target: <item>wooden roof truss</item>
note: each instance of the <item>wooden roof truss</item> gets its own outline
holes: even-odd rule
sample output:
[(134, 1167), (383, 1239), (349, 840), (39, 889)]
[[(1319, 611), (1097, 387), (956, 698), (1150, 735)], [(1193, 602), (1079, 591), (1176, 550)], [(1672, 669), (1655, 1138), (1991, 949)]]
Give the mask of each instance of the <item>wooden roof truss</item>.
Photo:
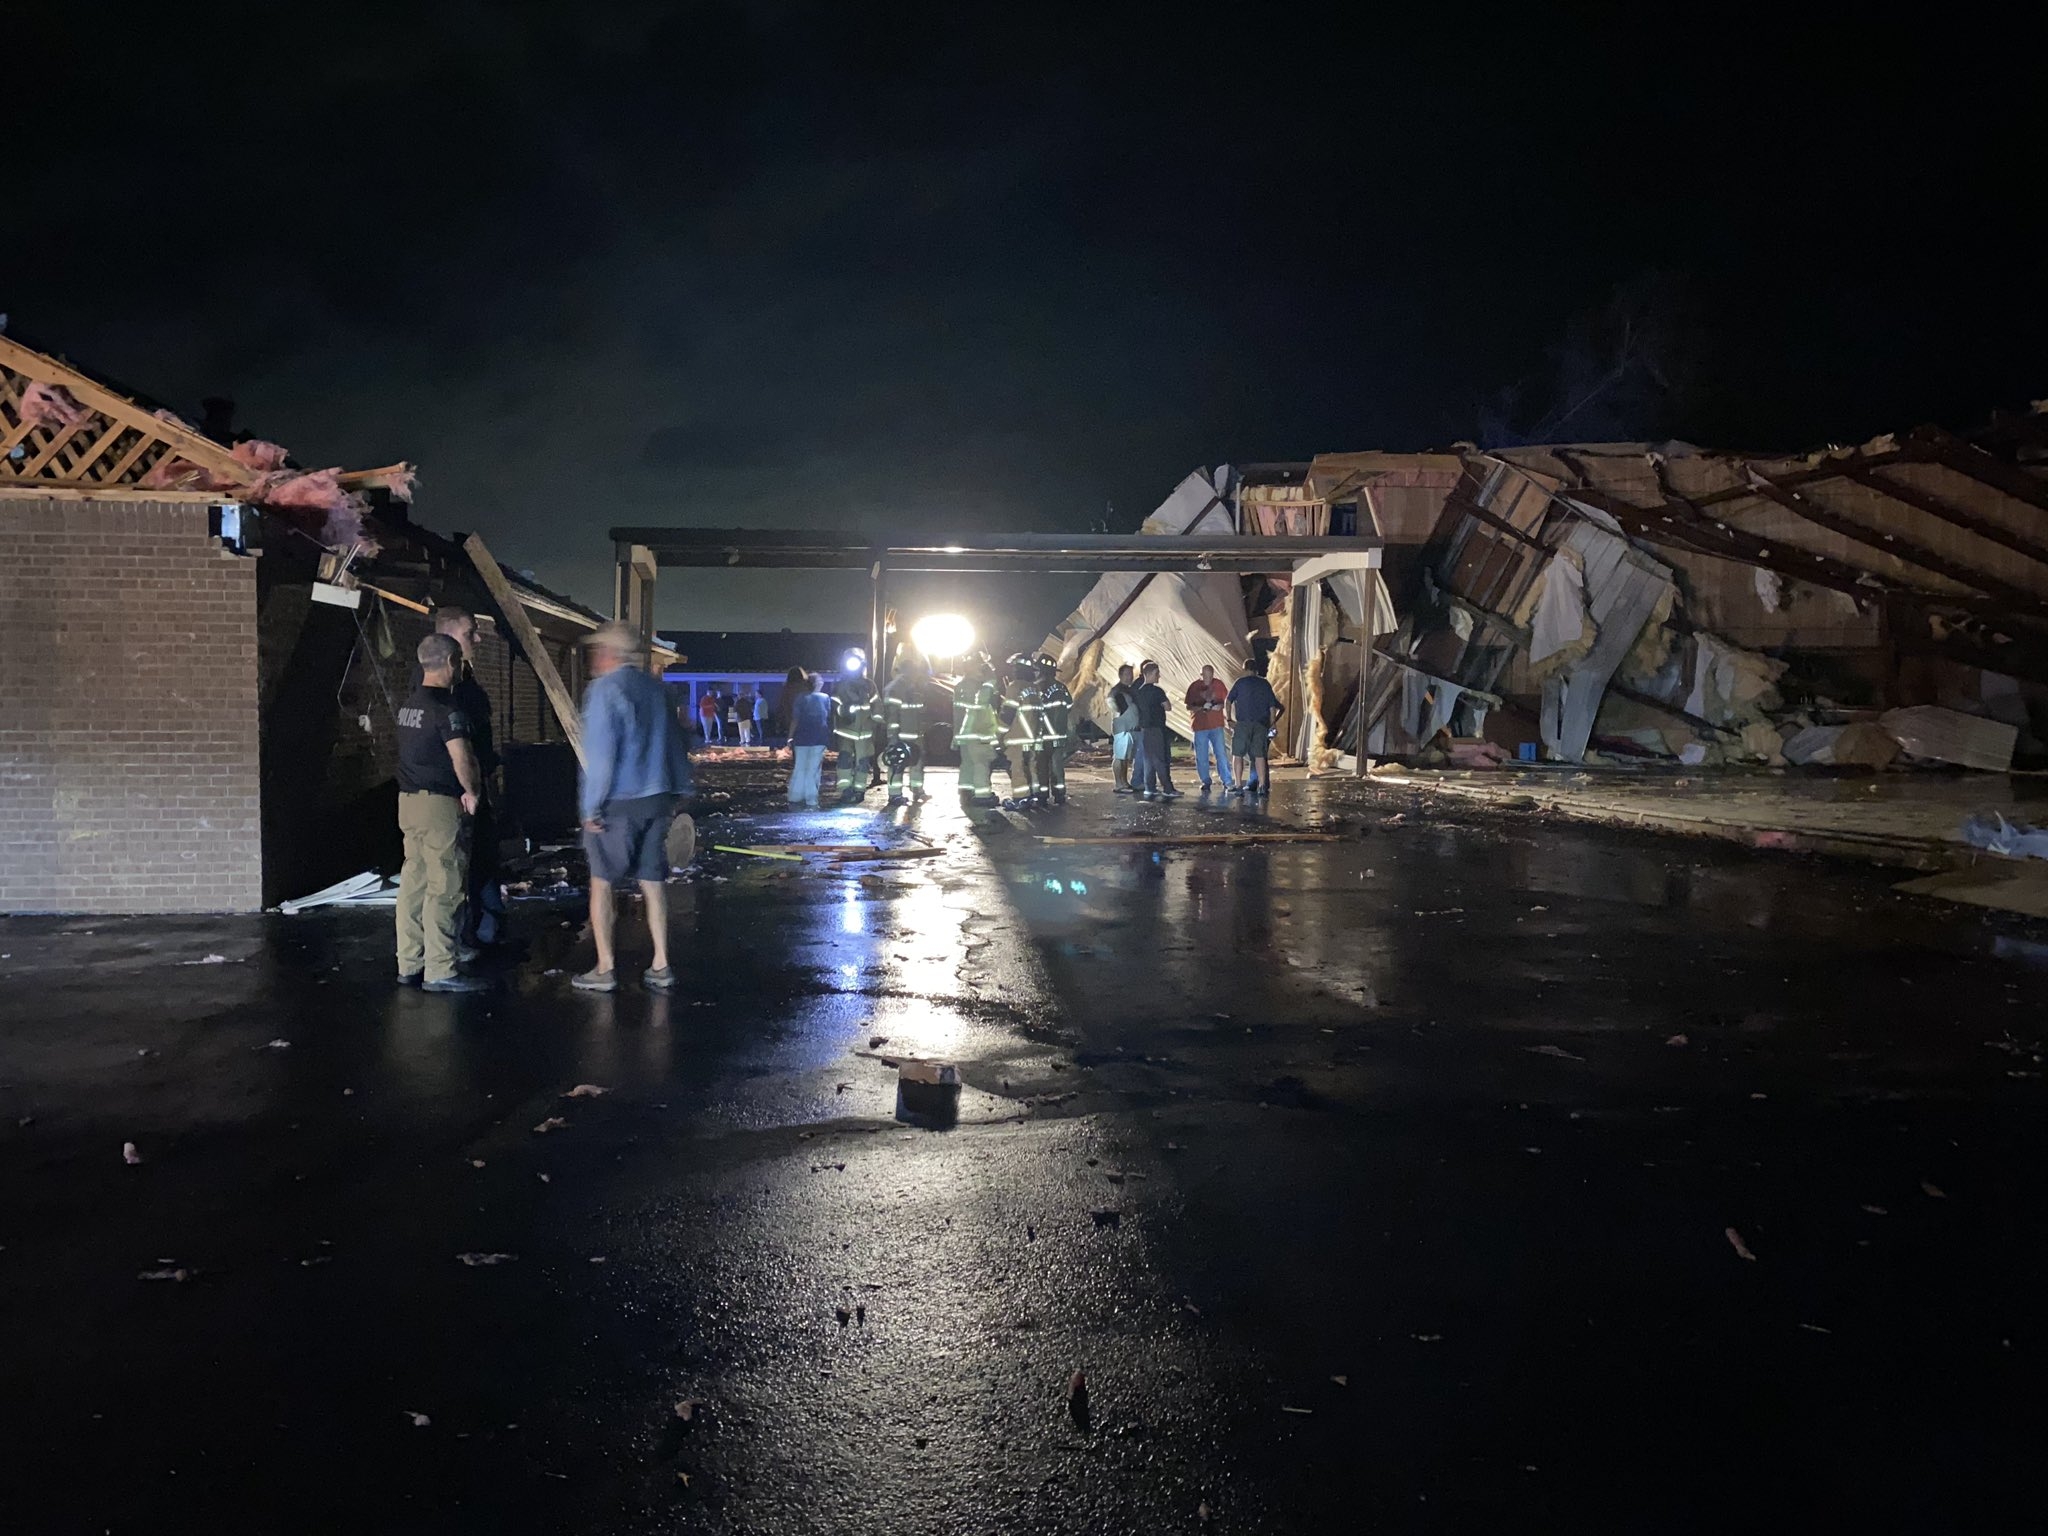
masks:
[[(235, 459), (230, 450), (182, 424), (159, 416), (58, 361), (0, 335), (0, 493), (216, 501), (233, 496), (215, 481), (231, 486), (252, 484), (260, 473)], [(58, 411), (36, 411), (28, 402), (35, 385), (58, 393)], [(191, 470), (173, 475), (171, 468), (181, 459)], [(143, 486), (155, 470), (156, 487)]]

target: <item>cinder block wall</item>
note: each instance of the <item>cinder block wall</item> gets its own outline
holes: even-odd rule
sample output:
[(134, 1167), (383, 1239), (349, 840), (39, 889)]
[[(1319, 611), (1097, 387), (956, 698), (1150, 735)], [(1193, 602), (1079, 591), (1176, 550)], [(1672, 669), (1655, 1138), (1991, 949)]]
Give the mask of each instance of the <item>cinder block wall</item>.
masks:
[(200, 504), (75, 502), (0, 498), (0, 912), (168, 913), (253, 910), (261, 906), (255, 559), (228, 554), (210, 533), (210, 508)]

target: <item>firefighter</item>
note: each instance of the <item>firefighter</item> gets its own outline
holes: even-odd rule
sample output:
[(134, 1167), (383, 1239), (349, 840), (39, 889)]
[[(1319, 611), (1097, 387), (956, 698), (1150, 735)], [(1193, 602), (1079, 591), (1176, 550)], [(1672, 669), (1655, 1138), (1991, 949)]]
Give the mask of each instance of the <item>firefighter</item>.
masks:
[[(884, 759), (888, 763), (889, 805), (905, 803), (904, 782), (907, 768), (908, 798), (920, 802), (928, 798), (924, 790), (924, 740), (926, 696), (930, 672), (928, 664), (914, 651), (906, 648), (897, 655), (893, 676), (882, 695)], [(892, 751), (899, 745), (907, 749), (907, 753)]]
[(1008, 659), (1003, 706), (1004, 730), (1002, 738), (1009, 767), (1012, 791), (1010, 804), (1023, 809), (1041, 804), (1044, 786), (1038, 774), (1042, 765), (1043, 707), (1037, 684), (1035, 658), (1021, 652)]
[(866, 651), (856, 648), (848, 653), (845, 672), (833, 688), (835, 745), (837, 754), (837, 792), (842, 803), (861, 801), (870, 785), (875, 756), (875, 687), (868, 674)]
[(1065, 804), (1066, 798), (1065, 761), (1072, 747), (1071, 725), (1072, 697), (1059, 679), (1056, 662), (1049, 655), (1041, 654), (1036, 659), (1040, 685), (1045, 735), (1041, 780), (1054, 804)]
[(991, 770), (1000, 729), (998, 692), (991, 660), (985, 653), (969, 663), (956, 689), (954, 743), (960, 754), (959, 793), (962, 806), (988, 806), (996, 804), (991, 782)]

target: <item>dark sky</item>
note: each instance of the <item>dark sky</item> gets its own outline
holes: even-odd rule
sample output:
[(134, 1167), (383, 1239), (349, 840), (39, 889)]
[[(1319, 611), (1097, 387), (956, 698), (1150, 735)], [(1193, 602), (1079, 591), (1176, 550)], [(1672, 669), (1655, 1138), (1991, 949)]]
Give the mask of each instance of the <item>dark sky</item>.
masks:
[[(1515, 20), (1437, 6), (1333, 33), (1307, 8), (1244, 6), (1220, 24), (1189, 8), (404, 0), (328, 6), (127, 6), (72, 0), (10, 13), (4, 40), (10, 130), (0, 294), (14, 331), (196, 414), (201, 395), (233, 395), (242, 422), (313, 464), (419, 462), (422, 519), (485, 532), (505, 557), (598, 604), (610, 600), (608, 526), (634, 522), (985, 529), (1131, 526), (1195, 465), (1471, 438), (1506, 388), (1540, 405), (1571, 327), (1623, 290), (1660, 293), (1677, 394), (1641, 427), (1725, 446), (1807, 446), (1937, 419), (1960, 426), (2048, 391), (2042, 250), (2026, 210), (2039, 197), (2039, 33), (1970, 33), (1971, 12), (1922, 13), (1911, 29), (1639, 6), (1583, 31), (1527, 6)], [(668, 579), (661, 618), (668, 627), (858, 627), (857, 590), (813, 577)]]

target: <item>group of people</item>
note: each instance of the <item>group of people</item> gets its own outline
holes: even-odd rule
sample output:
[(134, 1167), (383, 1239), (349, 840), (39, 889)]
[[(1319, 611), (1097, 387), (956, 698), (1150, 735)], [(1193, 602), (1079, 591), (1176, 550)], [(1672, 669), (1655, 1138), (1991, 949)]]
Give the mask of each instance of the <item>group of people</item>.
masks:
[[(985, 652), (971, 660), (955, 692), (954, 741), (961, 757), (959, 793), (963, 806), (986, 808), (1000, 803), (1019, 810), (1066, 803), (1067, 793), (1065, 766), (1073, 746), (1072, 696), (1058, 677), (1056, 664), (1051, 656), (1021, 652), (1010, 657), (1001, 672)], [(994, 766), (999, 754), (1007, 769), (1012, 794), (1000, 802), (993, 787)]]
[(823, 802), (823, 756), (828, 747), (836, 753), (835, 795), (841, 804), (858, 803), (881, 779), (885, 767), (891, 806), (924, 799), (926, 696), (932, 681), (929, 666), (912, 650), (899, 653), (890, 683), (878, 694), (867, 670), (865, 651), (855, 649), (846, 668), (828, 694), (817, 676), (798, 666), (791, 669), (785, 683), (784, 706), (789, 716), (792, 763), (787, 795), (791, 805), (815, 809)]
[[(497, 832), (492, 810), (496, 767), (489, 698), (474, 673), (477, 620), (451, 605), (433, 611), (433, 631), (417, 645), (414, 686), (397, 714), (398, 822), (405, 849), (396, 912), (397, 980), (435, 992), (480, 992), (487, 983), (462, 971), (495, 939), (504, 909), (496, 875)], [(631, 880), (641, 889), (653, 953), (641, 980), (653, 990), (675, 987), (667, 946), (668, 831), (691, 780), (686, 741), (665, 687), (646, 668), (646, 641), (627, 626), (612, 622), (588, 635), (579, 810), (590, 869), (590, 920), (596, 964), (572, 983), (581, 990), (616, 990), (615, 887)], [(783, 693), (793, 757), (787, 795), (792, 806), (820, 806), (824, 753), (836, 746), (838, 799), (859, 802), (886, 771), (890, 805), (924, 800), (926, 708), (932, 673), (922, 657), (906, 647), (878, 695), (859, 652), (828, 694), (814, 674), (792, 667)], [(963, 806), (1031, 808), (1065, 802), (1073, 702), (1050, 656), (1019, 653), (999, 669), (986, 653), (970, 659), (955, 689), (954, 741), (960, 756), (959, 792)], [(1269, 744), (1279, 701), (1255, 662), (1227, 689), (1211, 665), (1186, 690), (1201, 790), (1263, 795), (1270, 792)], [(1169, 705), (1157, 662), (1122, 666), (1113, 692), (1115, 793), (1174, 799), (1166, 724)], [(728, 703), (745, 742), (754, 739), (758, 702), (750, 690), (729, 701), (714, 693), (704, 700), (705, 740), (719, 740)], [(999, 753), (1009, 769), (1010, 799), (999, 802), (991, 779)]]
[[(397, 980), (435, 993), (484, 991), (487, 982), (462, 971), (495, 936), (490, 922), (503, 897), (496, 880), (497, 831), (490, 812), (497, 759), (492, 744), (490, 700), (473, 672), (476, 620), (464, 609), (443, 606), (432, 614), (433, 631), (418, 644), (415, 685), (397, 714), (398, 818), (404, 849), (396, 912)], [(676, 985), (667, 950), (668, 833), (680, 799), (691, 787), (686, 747), (665, 687), (646, 668), (646, 641), (628, 626), (600, 625), (585, 640), (588, 675), (581, 714), (584, 765), (578, 809), (590, 868), (590, 922), (597, 963), (572, 983), (580, 989), (609, 993), (617, 988), (614, 940), (616, 886), (631, 880), (641, 888), (653, 954), (641, 980), (650, 989), (665, 991)]]
[[(1219, 781), (1225, 794), (1270, 794), (1270, 743), (1280, 704), (1257, 661), (1249, 661), (1237, 681), (1226, 687), (1212, 665), (1204, 665), (1183, 696), (1191, 717), (1195, 764), (1202, 793), (1210, 792)], [(1122, 666), (1112, 691), (1114, 792), (1149, 799), (1175, 799), (1183, 795), (1172, 783), (1167, 717), (1170, 699), (1160, 683), (1160, 664), (1147, 659), (1138, 667)], [(1226, 731), (1230, 732), (1230, 754), (1224, 753)]]
[(736, 693), (721, 693), (715, 689), (706, 692), (696, 705), (702, 738), (706, 744), (733, 744), (750, 747), (760, 741), (761, 700), (753, 687), (743, 687)]

